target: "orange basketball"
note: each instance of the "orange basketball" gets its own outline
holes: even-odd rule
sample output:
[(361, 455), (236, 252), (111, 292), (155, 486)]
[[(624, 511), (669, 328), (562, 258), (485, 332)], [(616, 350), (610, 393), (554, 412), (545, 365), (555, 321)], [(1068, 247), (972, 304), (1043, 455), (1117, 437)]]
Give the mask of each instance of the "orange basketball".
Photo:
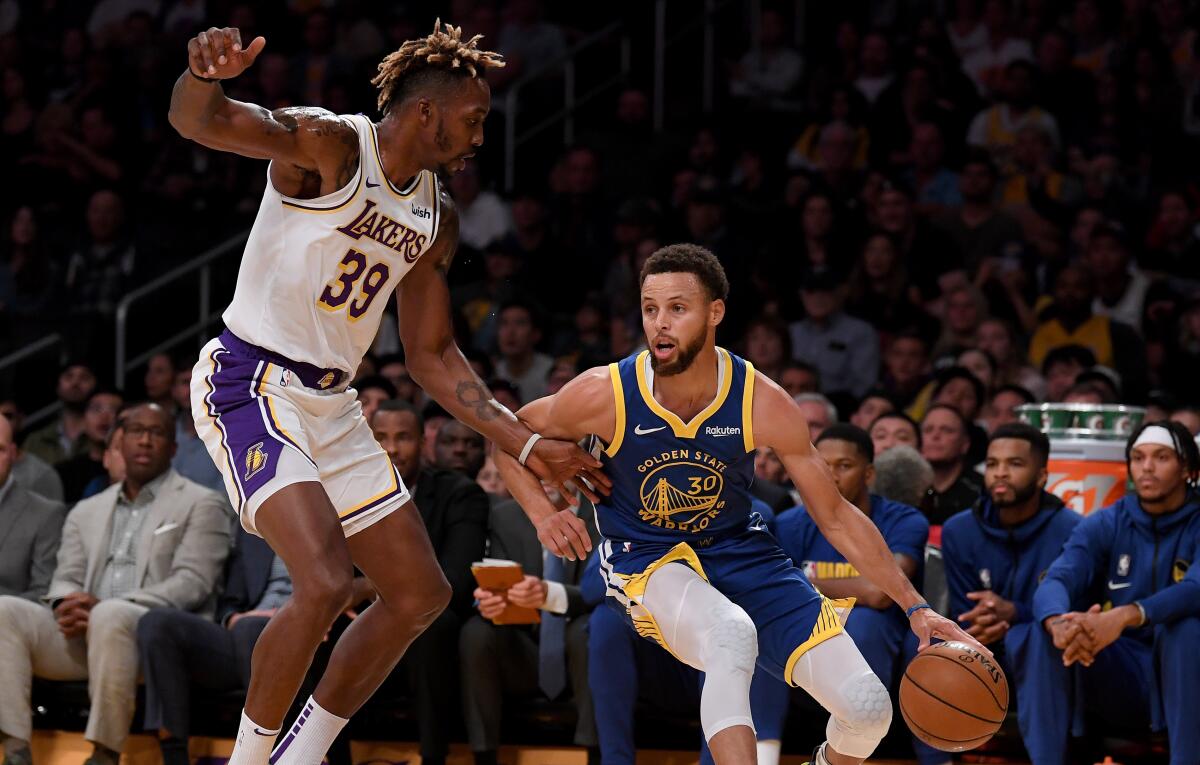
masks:
[(900, 687), (899, 704), (904, 720), (914, 735), (931, 746), (943, 751), (954, 752), (976, 748), (991, 738), (999, 728), (1007, 713), (1009, 694), (1006, 677), (996, 661), (961, 642), (946, 642), (934, 645), (917, 655), (906, 668)]

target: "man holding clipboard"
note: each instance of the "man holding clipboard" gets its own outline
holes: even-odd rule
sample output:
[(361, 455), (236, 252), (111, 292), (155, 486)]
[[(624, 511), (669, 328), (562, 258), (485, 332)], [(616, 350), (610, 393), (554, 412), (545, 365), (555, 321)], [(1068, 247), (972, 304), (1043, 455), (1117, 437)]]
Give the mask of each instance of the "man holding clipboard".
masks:
[[(496, 763), (503, 696), (562, 698), (570, 689), (579, 715), (573, 743), (589, 748), (589, 760), (598, 756), (598, 744), (587, 682), (587, 618), (596, 603), (585, 602), (579, 584), (587, 562), (560, 559), (543, 550), (535, 529), (517, 503), (510, 500), (493, 507), (490, 518), (489, 559), (472, 567), (480, 586), (475, 591), (478, 613), (464, 625), (460, 639), (464, 713), (469, 740), (477, 765)], [(594, 545), (599, 541), (592, 504), (582, 497), (576, 512), (584, 522)], [(504, 589), (509, 581), (518, 582)]]

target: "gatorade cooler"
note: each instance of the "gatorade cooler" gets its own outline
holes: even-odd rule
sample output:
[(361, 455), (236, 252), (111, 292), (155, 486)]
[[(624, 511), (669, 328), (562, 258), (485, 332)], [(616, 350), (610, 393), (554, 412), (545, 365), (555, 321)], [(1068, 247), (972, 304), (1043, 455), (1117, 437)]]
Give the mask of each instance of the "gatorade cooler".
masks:
[(1118, 405), (1103, 405), (1054, 403), (1016, 407), (1017, 415), (1024, 421), (1039, 428), (1049, 436), (1051, 445), (1046, 489), (1060, 498), (1072, 509), (1084, 515), (1113, 503), (1126, 494), (1128, 483), (1125, 448), (1130, 433), (1144, 420), (1145, 409)]

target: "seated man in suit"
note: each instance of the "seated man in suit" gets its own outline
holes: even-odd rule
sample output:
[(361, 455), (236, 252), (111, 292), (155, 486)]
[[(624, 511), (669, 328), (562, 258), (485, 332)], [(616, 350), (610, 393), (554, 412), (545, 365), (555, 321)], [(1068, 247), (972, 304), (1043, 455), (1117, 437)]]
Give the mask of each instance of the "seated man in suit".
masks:
[(17, 596), (36, 602), (46, 593), (53, 572), (65, 515), (65, 507), (60, 503), (35, 494), (17, 481), (12, 470), (17, 450), (11, 425), (6, 418), (0, 416), (0, 595)]
[[(553, 700), (561, 696), (570, 684), (578, 713), (574, 742), (589, 749), (589, 763), (598, 761), (597, 741), (588, 678), (587, 620), (592, 607), (585, 603), (580, 586), (586, 562), (560, 559), (543, 550), (534, 527), (516, 501), (508, 500), (491, 509), (490, 520), (489, 557), (517, 561), (527, 576), (502, 595), (478, 588), (474, 592), (479, 612), (464, 624), (460, 644), (465, 716), (469, 741), (477, 765), (496, 764), (503, 696), (531, 697), (540, 693)], [(541, 623), (536, 629), (517, 625), (499, 626), (490, 621), (510, 603), (541, 610)], [(591, 503), (582, 499), (576, 512), (585, 523), (594, 546), (599, 538)]]
[(452, 723), (458, 714), (458, 637), (463, 623), (471, 616), (474, 582), (470, 565), (482, 557), (487, 539), (488, 497), (481, 487), (461, 472), (423, 465), (422, 458), (424, 427), (419, 411), (408, 401), (394, 400), (379, 404), (370, 422), (375, 435), (412, 493), (435, 552), (453, 593), (449, 607), (413, 642), (398, 665), (398, 674), (404, 678), (413, 697), (420, 734), (421, 761), (426, 765), (441, 765), (448, 754)]
[[(47, 498), (59, 502), (63, 501), (63, 488), (61, 480), (53, 466), (38, 456), (17, 446), (11, 474), (26, 489)], [(0, 413), (8, 422), (13, 433), (19, 433), (23, 431), (24, 413), (13, 397), (6, 398), (0, 397)]]
[(125, 414), (121, 445), (128, 472), (125, 480), (78, 504), (66, 518), (57, 564), (46, 598), (51, 607), (14, 597), (0, 597), (0, 676), (5, 684), (0, 696), (0, 728), (8, 765), (28, 765), (32, 760), (29, 745), (32, 723), (30, 692), (33, 675), (54, 680), (88, 680), (92, 703), (85, 735), (96, 747), (89, 764), (116, 765), (133, 716), (139, 666), (135, 631), (138, 619), (151, 608), (170, 607), (212, 614), (216, 585), (230, 546), (230, 521), (223, 497), (178, 476), (168, 467), (174, 450), (174, 426), (169, 415), (155, 404), (134, 407)]

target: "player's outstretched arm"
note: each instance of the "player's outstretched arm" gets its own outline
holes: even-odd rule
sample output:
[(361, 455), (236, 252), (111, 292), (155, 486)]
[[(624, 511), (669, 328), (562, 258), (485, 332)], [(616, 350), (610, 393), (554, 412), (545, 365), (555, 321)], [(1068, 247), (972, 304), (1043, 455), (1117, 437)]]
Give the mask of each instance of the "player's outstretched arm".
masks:
[[(406, 275), (397, 290), (398, 321), (408, 369), (415, 382), (453, 416), (489, 438), (505, 453), (516, 456), (525, 451), (534, 432), (498, 401), (469, 365), (458, 346), (453, 334), (450, 298), (445, 276), (457, 246), (458, 220), (456, 211), (449, 197), (443, 194), (441, 200), (442, 216), (435, 242)], [(528, 452), (526, 464), (540, 479), (552, 485), (574, 503), (574, 494), (565, 487), (566, 482), (580, 476), (586, 477), (593, 486), (606, 493), (611, 483), (600, 470), (600, 461), (585, 452), (573, 440), (562, 440), (542, 434)], [(585, 487), (579, 487), (593, 502), (599, 501), (599, 494)]]
[[(526, 405), (516, 415), (532, 430), (552, 438), (575, 442), (594, 434), (611, 443), (616, 419), (610, 374), (607, 368), (599, 367), (583, 373), (563, 387), (557, 394), (536, 400)], [(509, 453), (497, 453), (496, 458), (497, 467), (510, 492), (522, 507), (537, 530), (539, 539), (553, 554), (583, 561), (592, 548), (585, 524), (571, 509), (554, 505), (542, 490), (539, 478)]]
[[(904, 610), (923, 603), (923, 599), (895, 559), (875, 525), (855, 506), (841, 496), (824, 461), (812, 446), (806, 421), (801, 411), (789, 395), (770, 379), (756, 372), (752, 418), (756, 444), (773, 448), (802, 497), (806, 509), (824, 536), (860, 572)], [(920, 649), (927, 647), (932, 637), (966, 642), (988, 655), (992, 655), (954, 622), (937, 614), (927, 607), (910, 613), (910, 625), (920, 639)]]
[(270, 179), (279, 191), (290, 196), (315, 197), (342, 188), (353, 177), (358, 165), (358, 144), (356, 131), (327, 110), (308, 107), (294, 107), (270, 111), (264, 107), (227, 98), (219, 81), (238, 76), (254, 62), (265, 46), (265, 39), (259, 36), (244, 48), (237, 28), (211, 28), (188, 41), (188, 69), (178, 79), (173, 90), (168, 118), (171, 125), (184, 137), (214, 149), (235, 153), (252, 158), (273, 160)]

